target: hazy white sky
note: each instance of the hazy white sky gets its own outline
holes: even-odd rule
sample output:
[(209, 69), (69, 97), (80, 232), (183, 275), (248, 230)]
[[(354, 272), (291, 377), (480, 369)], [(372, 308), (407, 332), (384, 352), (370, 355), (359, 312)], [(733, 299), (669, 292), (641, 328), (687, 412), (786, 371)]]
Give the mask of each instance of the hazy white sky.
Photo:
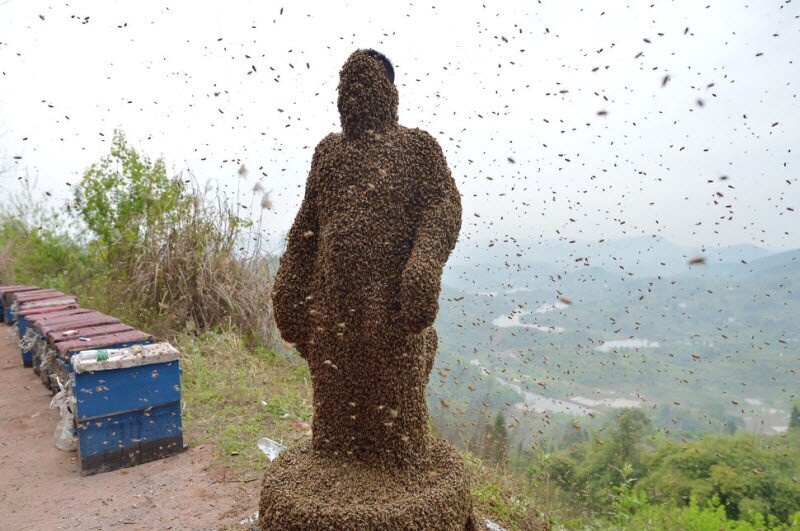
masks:
[[(339, 128), (335, 101), (339, 67), (354, 48), (375, 47), (395, 62), (402, 124), (428, 129), (441, 143), (465, 200), (463, 240), (515, 237), (589, 239), (658, 234), (676, 242), (698, 246), (750, 242), (774, 248), (800, 247), (800, 184), (798, 180), (800, 125), (800, 2), (775, 1), (575, 1), (429, 2), (109, 1), (52, 2), (32, 0), (0, 1), (0, 152), (13, 167), (0, 180), (0, 198), (26, 173), (61, 202), (86, 168), (107, 152), (114, 128), (122, 128), (135, 146), (152, 157), (162, 156), (176, 172), (190, 170), (200, 181), (215, 180), (232, 189), (250, 190), (257, 179), (272, 195), (274, 207), (266, 216), (275, 239), (287, 229), (298, 207), (313, 148), (324, 135)], [(250, 174), (241, 180), (235, 172), (243, 162)]]

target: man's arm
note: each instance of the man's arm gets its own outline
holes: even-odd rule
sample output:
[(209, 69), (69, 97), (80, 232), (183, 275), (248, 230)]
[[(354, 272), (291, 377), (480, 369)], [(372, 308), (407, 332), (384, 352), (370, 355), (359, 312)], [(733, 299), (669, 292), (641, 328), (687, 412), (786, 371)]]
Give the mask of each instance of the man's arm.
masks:
[(442, 270), (457, 240), (461, 225), (461, 201), (455, 182), (448, 168), (441, 148), (433, 137), (426, 132), (417, 132), (423, 171), (420, 180), (424, 195), (423, 200), (424, 208), (416, 233), (411, 255), (404, 269), (401, 287), (401, 317), (403, 324), (409, 332), (419, 333), (433, 324), (438, 310), (438, 300), (440, 292)]
[(276, 324), (284, 340), (296, 344), (302, 344), (307, 340), (310, 325), (309, 321), (308, 304), (306, 298), (309, 294), (315, 260), (319, 225), (315, 185), (316, 177), (315, 172), (319, 155), (319, 146), (312, 159), (311, 171), (307, 180), (305, 194), (298, 213), (286, 238), (286, 249), (280, 260), (280, 264), (275, 279), (272, 292), (273, 311)]

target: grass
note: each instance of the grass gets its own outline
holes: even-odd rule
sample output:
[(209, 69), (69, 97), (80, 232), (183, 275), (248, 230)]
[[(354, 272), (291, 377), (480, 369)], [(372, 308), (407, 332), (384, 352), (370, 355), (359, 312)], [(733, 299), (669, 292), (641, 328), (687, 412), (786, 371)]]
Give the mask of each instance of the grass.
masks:
[(472, 487), (471, 491), (473, 507), (480, 518), (487, 518), (510, 531), (514, 530), (525, 531), (532, 530), (547, 529), (546, 518), (536, 510), (538, 504), (531, 492), (518, 477), (500, 467), (489, 465), (467, 451), (463, 456), (472, 474)]
[[(229, 476), (245, 482), (258, 480), (269, 461), (256, 445), (258, 438), (266, 436), (289, 447), (311, 435), (309, 430), (292, 426), (296, 423), (311, 422), (312, 410), (310, 377), (306, 363), (293, 352), (277, 352), (261, 347), (248, 349), (241, 337), (231, 331), (213, 330), (198, 336), (185, 334), (177, 336), (173, 342), (182, 353), (182, 395), (186, 405), (184, 413), (184, 434), (191, 447), (202, 444), (214, 448), (213, 466), (226, 468)], [(469, 453), (465, 458), (473, 474), (473, 503), (477, 512), (509, 530), (541, 529), (542, 525), (534, 509), (534, 501), (519, 494), (525, 490), (518, 480), (500, 469), (487, 466)]]
[(248, 349), (241, 338), (233, 332), (214, 330), (198, 336), (178, 335), (174, 343), (182, 353), (182, 393), (185, 404), (184, 419), (184, 433), (189, 445), (205, 444), (215, 446), (214, 464), (231, 469), (245, 480), (260, 472), (269, 461), (255, 445), (259, 438), (268, 437), (288, 446), (308, 436), (310, 432), (306, 429), (293, 427), (292, 423), (309, 422), (311, 418), (311, 387), (306, 363), (294, 353), (278, 353), (262, 347)]

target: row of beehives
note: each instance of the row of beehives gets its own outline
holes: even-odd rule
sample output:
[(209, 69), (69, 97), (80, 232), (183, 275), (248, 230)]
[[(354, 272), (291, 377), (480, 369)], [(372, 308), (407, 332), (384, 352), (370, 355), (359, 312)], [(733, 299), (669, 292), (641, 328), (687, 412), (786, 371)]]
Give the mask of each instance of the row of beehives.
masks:
[(184, 449), (181, 426), (179, 353), (169, 343), (156, 343), (152, 335), (136, 330), (115, 318), (80, 306), (75, 298), (53, 289), (44, 289), (33, 286), (0, 286), (0, 320), (18, 330), (23, 366), (32, 368), (55, 395), (62, 414), (63, 435), (60, 441), (56, 430), (57, 446), (63, 449), (73, 446), (78, 452), (81, 474), (86, 475), (135, 465), (176, 454)]

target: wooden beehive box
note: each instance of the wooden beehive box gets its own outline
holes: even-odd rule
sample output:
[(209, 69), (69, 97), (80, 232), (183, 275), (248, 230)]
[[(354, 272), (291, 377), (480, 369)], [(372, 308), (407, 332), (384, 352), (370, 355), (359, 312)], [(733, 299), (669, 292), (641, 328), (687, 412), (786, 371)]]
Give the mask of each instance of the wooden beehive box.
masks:
[(76, 416), (79, 462), (82, 475), (89, 475), (144, 463), (180, 453), (184, 450), (182, 433), (180, 402), (181, 398), (179, 352), (167, 342), (147, 345), (139, 345), (122, 349), (85, 351), (73, 356), (74, 380), (73, 388), (76, 396)]

